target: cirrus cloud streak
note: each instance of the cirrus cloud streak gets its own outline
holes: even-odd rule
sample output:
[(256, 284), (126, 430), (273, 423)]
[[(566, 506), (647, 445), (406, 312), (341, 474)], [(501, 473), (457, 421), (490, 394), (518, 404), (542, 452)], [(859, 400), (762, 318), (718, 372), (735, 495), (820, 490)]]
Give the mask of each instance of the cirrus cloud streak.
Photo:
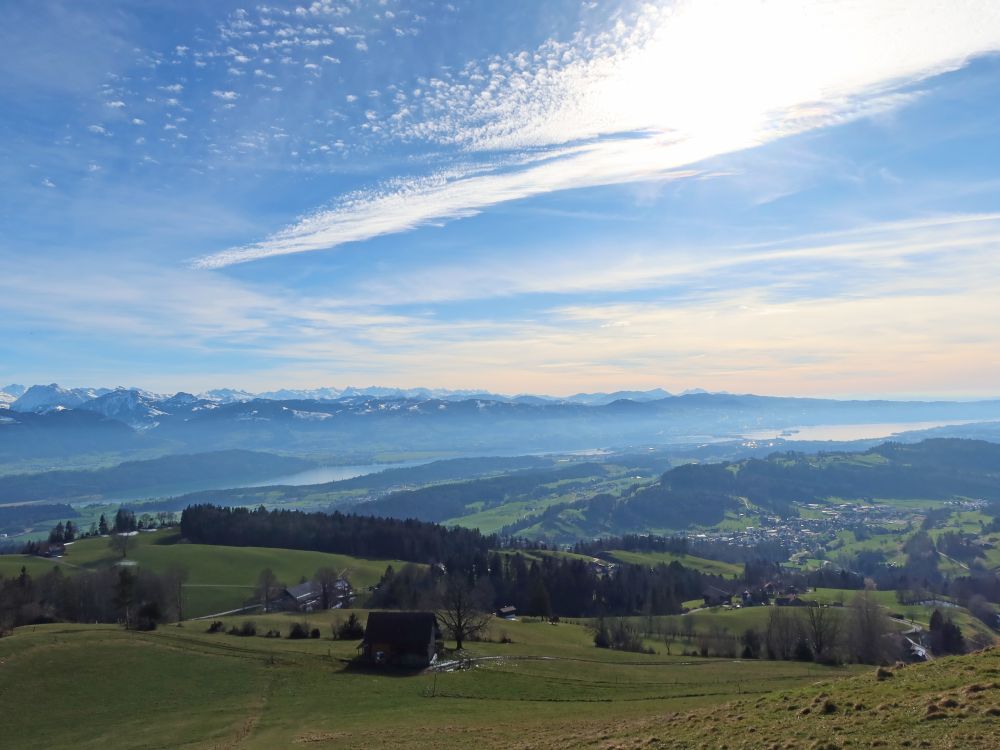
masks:
[(692, 176), (700, 161), (901, 106), (916, 96), (915, 83), (963, 66), (972, 57), (1000, 49), (1000, 6), (987, 0), (968, 0), (945, 5), (927, 0), (870, 4), (783, 1), (766, 3), (718, 2), (647, 6), (604, 32), (562, 43), (550, 40), (536, 49), (469, 63), (463, 70), (429, 81), (430, 92), (418, 107), (410, 101), (379, 123), (381, 131), (401, 142), (454, 147), (449, 167), (431, 174), (395, 180), (381, 190), (342, 196), (333, 209), (318, 210), (259, 242), (229, 249), (194, 260), (196, 268), (215, 268), (277, 256), (325, 249), (473, 215), (498, 204), (563, 190)]

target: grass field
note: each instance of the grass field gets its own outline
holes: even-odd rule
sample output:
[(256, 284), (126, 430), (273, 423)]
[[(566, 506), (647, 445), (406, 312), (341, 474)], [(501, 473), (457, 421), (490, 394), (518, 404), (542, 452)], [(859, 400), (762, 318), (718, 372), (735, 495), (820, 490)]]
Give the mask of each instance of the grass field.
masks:
[[(165, 530), (137, 535), (128, 553), (129, 560), (160, 574), (173, 566), (186, 568), (190, 574), (184, 590), (185, 615), (193, 617), (239, 608), (253, 596), (254, 586), (261, 569), (271, 568), (282, 582), (293, 586), (305, 578), (311, 578), (319, 568), (326, 567), (345, 572), (355, 588), (362, 589), (377, 582), (388, 564), (398, 568), (407, 563), (396, 560), (374, 560), (319, 552), (265, 548), (217, 546), (180, 543), (177, 530)], [(65, 558), (53, 560), (24, 556), (0, 556), (0, 573), (12, 578), (24, 564), (32, 575), (43, 574), (58, 564), (65, 572), (94, 569), (115, 564), (120, 558), (110, 549), (107, 538), (91, 538), (78, 541), (68, 546)]]
[[(505, 632), (514, 643), (470, 643), (471, 668), (435, 674), (384, 672), (350, 666), (357, 642), (323, 639), (299, 641), (208, 634), (202, 621), (162, 627), (153, 633), (129, 633), (113, 626), (52, 625), (21, 628), (0, 641), (0, 703), (3, 707), (3, 747), (12, 750), (37, 747), (120, 748), (420, 748), (757, 748), (806, 749), (876, 747), (995, 748), (1000, 710), (1000, 651), (993, 650), (883, 671), (879, 680), (873, 667), (822, 667), (814, 664), (633, 654), (595, 649), (584, 626), (523, 622), (496, 622), (490, 638)], [(259, 628), (286, 629), (301, 616), (277, 614), (255, 618)], [(325, 636), (338, 612), (308, 618)]]
[[(93, 748), (223, 747), (272, 748), (306, 745), (319, 748), (422, 747), (568, 747), (563, 738), (584, 733), (597, 743), (611, 726), (642, 725), (667, 711), (688, 711), (745, 696), (798, 688), (819, 681), (834, 681), (856, 673), (857, 669), (821, 667), (793, 662), (747, 662), (628, 654), (595, 649), (585, 627), (518, 622), (496, 624), (512, 638), (513, 644), (474, 643), (470, 655), (503, 658), (482, 662), (470, 669), (434, 674), (383, 673), (352, 668), (344, 661), (354, 655), (356, 643), (327, 640), (294, 641), (206, 634), (204, 623), (187, 622), (184, 627), (166, 626), (153, 633), (127, 633), (113, 626), (54, 625), (22, 628), (0, 642), (0, 705), (4, 706), (3, 746), (12, 750), (37, 746)], [(256, 618), (259, 626), (286, 629), (295, 616), (272, 615)], [(327, 634), (334, 613), (309, 618)]]
[(743, 565), (708, 559), (686, 554), (676, 554), (668, 552), (638, 552), (618, 550), (612, 550), (604, 554), (609, 558), (620, 563), (654, 566), (658, 564), (668, 564), (675, 561), (689, 568), (709, 574), (731, 577), (743, 575)]

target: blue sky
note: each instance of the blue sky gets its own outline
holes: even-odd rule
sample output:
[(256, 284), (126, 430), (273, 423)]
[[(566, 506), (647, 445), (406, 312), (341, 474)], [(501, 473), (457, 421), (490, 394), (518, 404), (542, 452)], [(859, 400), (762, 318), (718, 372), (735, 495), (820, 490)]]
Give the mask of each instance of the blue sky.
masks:
[(513, 2), (422, 2), (206, 3), (177, 0), (36, 1), (0, 7), (0, 381), (142, 386), (155, 390), (366, 385), (429, 386), (551, 393), (652, 387), (831, 396), (996, 396), (1000, 378), (1000, 7), (994, 2)]

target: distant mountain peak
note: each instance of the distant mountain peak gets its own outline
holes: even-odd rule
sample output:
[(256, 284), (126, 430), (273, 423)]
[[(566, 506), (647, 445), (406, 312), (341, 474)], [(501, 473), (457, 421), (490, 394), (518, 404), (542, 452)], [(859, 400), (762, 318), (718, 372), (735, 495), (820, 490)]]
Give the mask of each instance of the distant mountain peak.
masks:
[(157, 396), (137, 389), (122, 387), (85, 402), (79, 408), (98, 413), (106, 417), (120, 421), (136, 429), (144, 429), (158, 425), (156, 418), (167, 414), (157, 407)]
[(29, 388), (10, 405), (11, 410), (19, 412), (39, 412), (58, 407), (68, 408), (72, 409), (80, 406), (97, 395), (93, 389), (66, 389), (55, 383), (46, 385), (34, 385)]
[(23, 395), (27, 389), (24, 385), (16, 384), (10, 384), (0, 389), (0, 393), (8, 395), (15, 399)]
[(199, 394), (199, 398), (220, 403), (232, 403), (252, 400), (257, 397), (255, 394), (241, 389), (225, 388), (219, 388), (206, 391)]
[(629, 390), (622, 390), (609, 393), (602, 392), (590, 393), (579, 393), (563, 399), (567, 402), (588, 405), (607, 405), (615, 401), (626, 400), (638, 402), (645, 402), (669, 398), (672, 394), (660, 388), (643, 391)]

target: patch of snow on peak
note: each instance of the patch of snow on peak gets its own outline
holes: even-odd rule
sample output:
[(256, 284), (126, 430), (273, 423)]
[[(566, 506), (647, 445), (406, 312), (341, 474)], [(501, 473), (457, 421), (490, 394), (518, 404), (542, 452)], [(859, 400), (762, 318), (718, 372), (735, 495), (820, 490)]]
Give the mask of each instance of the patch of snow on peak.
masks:
[(303, 411), (304, 410), (289, 409), (295, 419), (310, 421), (323, 421), (332, 418), (334, 415), (325, 412)]

